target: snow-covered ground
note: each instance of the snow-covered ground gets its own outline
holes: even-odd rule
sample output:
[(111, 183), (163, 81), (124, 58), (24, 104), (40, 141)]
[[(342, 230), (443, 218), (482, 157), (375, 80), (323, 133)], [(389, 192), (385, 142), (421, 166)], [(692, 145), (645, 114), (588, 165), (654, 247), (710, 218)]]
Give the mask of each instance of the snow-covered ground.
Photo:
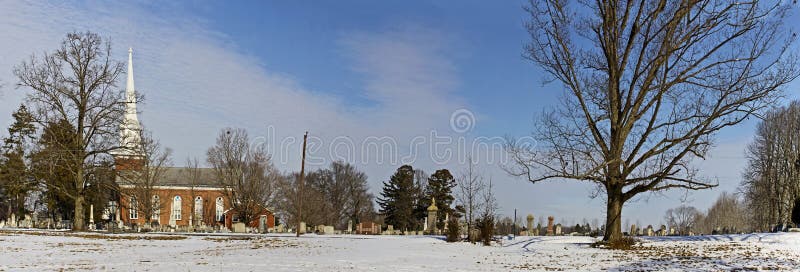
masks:
[(502, 245), (487, 247), (465, 243), (447, 243), (435, 237), (411, 236), (361, 236), (357, 235), (329, 236), (306, 235), (300, 238), (284, 235), (267, 235), (263, 236), (235, 235), (204, 236), (198, 235), (130, 234), (107, 235), (103, 234), (44, 231), (16, 231), (2, 230), (0, 234), (0, 271), (71, 271), (78, 270), (111, 271), (438, 271), (506, 271), (529, 270), (555, 271), (596, 270), (628, 271), (701, 270), (800, 270), (800, 233), (732, 235), (685, 237), (648, 237), (637, 251), (621, 251), (590, 248), (590, 244), (596, 240), (588, 237), (518, 237), (513, 240), (504, 240)]

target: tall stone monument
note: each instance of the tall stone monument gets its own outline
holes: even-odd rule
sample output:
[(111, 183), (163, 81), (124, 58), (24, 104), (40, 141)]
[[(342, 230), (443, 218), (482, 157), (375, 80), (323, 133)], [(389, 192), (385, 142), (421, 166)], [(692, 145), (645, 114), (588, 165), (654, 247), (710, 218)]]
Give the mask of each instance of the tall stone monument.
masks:
[(534, 216), (531, 214), (529, 214), (526, 219), (527, 219), (527, 227), (526, 225), (528, 235), (531, 236), (533, 236), (533, 226)]
[(429, 234), (436, 234), (437, 231), (436, 227), (437, 217), (438, 208), (436, 206), (435, 196), (434, 198), (433, 196), (431, 200), (431, 204), (427, 209), (428, 216), (427, 220), (428, 226), (427, 225), (427, 230)]
[(553, 216), (549, 216), (548, 219), (548, 223), (546, 235), (551, 236), (554, 234), (554, 218)]

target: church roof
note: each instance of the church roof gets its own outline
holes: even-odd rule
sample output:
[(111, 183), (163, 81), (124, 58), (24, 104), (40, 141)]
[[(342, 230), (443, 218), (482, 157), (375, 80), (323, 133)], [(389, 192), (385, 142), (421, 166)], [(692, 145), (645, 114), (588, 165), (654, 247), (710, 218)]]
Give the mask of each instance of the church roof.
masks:
[[(213, 168), (198, 168), (197, 179), (193, 181), (192, 178), (192, 169), (181, 167), (169, 167), (165, 169), (165, 172), (160, 186), (175, 186), (188, 187), (192, 186), (197, 187), (206, 187), (210, 188), (217, 187), (222, 187), (220, 183), (216, 178)], [(117, 179), (121, 186), (127, 183), (122, 179)]]

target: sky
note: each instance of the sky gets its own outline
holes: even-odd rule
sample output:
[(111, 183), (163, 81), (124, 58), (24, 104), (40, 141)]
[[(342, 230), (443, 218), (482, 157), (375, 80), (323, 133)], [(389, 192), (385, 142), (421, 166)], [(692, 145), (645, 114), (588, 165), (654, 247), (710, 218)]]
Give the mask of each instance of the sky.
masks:
[[(299, 171), (302, 133), (310, 132), (308, 167), (313, 170), (338, 159), (352, 163), (368, 174), (372, 192), (377, 195), (382, 183), (404, 162), (429, 173), (447, 167), (457, 176), (464, 170), (467, 155), (471, 153), (485, 177), (492, 180), (502, 215), (513, 215), (515, 208), (521, 218), (530, 213), (541, 219), (551, 215), (564, 225), (604, 218), (604, 199), (589, 197), (594, 187), (579, 182), (559, 180), (534, 184), (508, 175), (502, 169), (504, 154), (497, 144), (504, 137), (524, 138), (532, 132), (534, 117), (549, 107), (556, 106), (562, 89), (558, 84), (544, 84), (542, 71), (522, 57), (522, 48), (529, 38), (523, 25), (526, 20), (525, 1), (461, 1), (456, 5), (448, 1), (256, 1), (218, 2), (186, 1), (115, 3), (96, 1), (52, 3), (0, 1), (0, 116), (9, 116), (25, 98), (26, 89), (16, 88), (13, 67), (33, 55), (54, 50), (68, 31), (93, 31), (111, 40), (114, 59), (126, 61), (128, 48), (132, 48), (136, 91), (146, 98), (138, 107), (142, 123), (163, 145), (174, 150), (173, 164), (181, 167), (189, 156), (204, 159), (218, 132), (228, 127), (248, 129), (254, 142), (266, 144), (276, 166), (283, 171)], [(719, 180), (720, 187), (700, 192), (679, 191), (644, 195), (624, 207), (623, 220), (639, 224), (662, 224), (665, 210), (685, 203), (706, 210), (721, 191), (735, 192), (745, 165), (744, 148), (752, 138), (756, 123), (755, 119), (721, 132), (707, 160), (698, 163), (703, 175)], [(793, 83), (787, 91), (788, 99), (798, 98), (798, 83)], [(488, 153), (473, 148), (477, 139), (487, 147)], [(11, 118), (0, 118), (0, 126), (7, 127)], [(124, 75), (118, 85), (124, 88)]]

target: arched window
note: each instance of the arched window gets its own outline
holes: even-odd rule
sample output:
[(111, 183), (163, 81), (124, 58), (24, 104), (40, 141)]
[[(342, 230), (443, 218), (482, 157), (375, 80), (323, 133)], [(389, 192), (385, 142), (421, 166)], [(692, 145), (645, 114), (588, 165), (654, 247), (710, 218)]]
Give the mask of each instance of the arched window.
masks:
[(197, 196), (194, 201), (195, 201), (194, 213), (195, 223), (196, 225), (198, 222), (202, 222), (203, 214), (203, 201), (201, 196)]
[(160, 210), (161, 206), (160, 199), (158, 195), (154, 195), (152, 199), (152, 206), (153, 211), (151, 220), (156, 222), (160, 222)]
[(218, 197), (216, 200), (216, 211), (215, 215), (216, 221), (222, 221), (223, 217), (224, 207), (224, 202), (222, 197)]
[(135, 197), (131, 197), (130, 199), (129, 212), (129, 218), (132, 219), (138, 219), (138, 215), (137, 202)]
[(181, 220), (181, 211), (182, 213), (181, 207), (182, 205), (181, 204), (182, 200), (180, 196), (175, 196), (173, 200), (172, 211), (172, 215), (174, 220)]

